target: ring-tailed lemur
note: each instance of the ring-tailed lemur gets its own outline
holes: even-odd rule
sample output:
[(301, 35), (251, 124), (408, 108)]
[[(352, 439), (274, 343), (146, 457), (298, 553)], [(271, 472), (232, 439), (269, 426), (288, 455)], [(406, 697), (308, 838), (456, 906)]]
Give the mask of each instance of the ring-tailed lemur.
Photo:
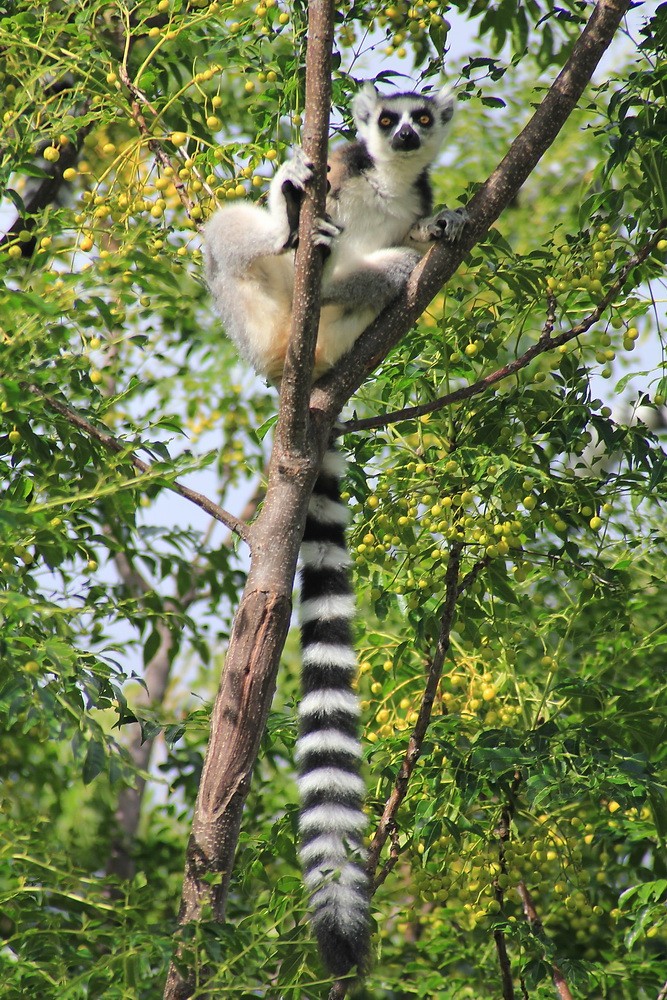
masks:
[[(327, 453), (313, 491), (301, 549), (301, 614), (303, 672), (297, 759), (299, 768), (301, 861), (310, 897), (313, 923), (324, 962), (334, 975), (344, 975), (355, 965), (363, 967), (369, 940), (369, 886), (363, 842), (366, 820), (363, 810), (364, 784), (360, 774), (359, 707), (353, 688), (357, 665), (351, 635), (354, 604), (344, 532), (349, 517), (338, 490), (345, 463), (332, 447)], [(353, 113), (360, 140), (335, 149), (330, 161), (326, 219), (319, 221), (313, 239), (329, 251), (324, 267), (314, 378), (347, 353), (366, 326), (402, 291), (415, 264), (435, 239), (457, 240), (466, 220), (465, 212), (444, 210), (430, 219), (432, 196), (428, 173), (443, 144), (455, 104), (450, 93), (380, 95), (372, 84), (366, 84), (353, 100)], [(275, 382), (280, 381), (290, 332), (294, 267), (300, 200), (313, 171), (300, 150), (295, 150), (293, 159), (279, 167), (269, 188), (268, 211), (246, 202), (221, 209), (205, 228), (205, 256), (208, 282), (229, 337), (260, 374)]]

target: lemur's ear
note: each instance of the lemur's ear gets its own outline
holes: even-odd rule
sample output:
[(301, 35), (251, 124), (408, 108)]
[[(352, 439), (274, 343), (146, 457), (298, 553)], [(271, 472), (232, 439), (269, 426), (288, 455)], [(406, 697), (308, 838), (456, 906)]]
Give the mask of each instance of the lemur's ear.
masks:
[(433, 95), (433, 100), (437, 108), (442, 124), (445, 124), (453, 118), (456, 102), (454, 93), (451, 88), (445, 87)]
[(368, 123), (371, 114), (380, 99), (380, 94), (372, 82), (366, 81), (353, 99), (352, 104), (352, 111), (355, 122), (357, 126)]

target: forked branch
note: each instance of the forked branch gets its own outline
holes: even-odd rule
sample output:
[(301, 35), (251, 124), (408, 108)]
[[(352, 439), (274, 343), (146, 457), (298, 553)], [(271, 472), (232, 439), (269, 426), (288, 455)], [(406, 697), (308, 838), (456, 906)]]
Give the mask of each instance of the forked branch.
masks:
[(553, 336), (553, 299), (549, 295), (547, 320), (543, 331), (537, 342), (512, 361), (486, 376), (469, 385), (458, 388), (430, 402), (405, 408), (375, 417), (349, 421), (341, 429), (341, 433), (380, 428), (402, 421), (420, 417), (481, 394), (503, 380), (516, 374), (537, 357), (573, 340), (588, 332), (615, 300), (625, 285), (632, 270), (644, 262), (655, 249), (659, 241), (664, 238), (664, 231), (667, 221), (663, 219), (652, 237), (643, 244), (625, 263), (601, 300), (586, 317), (563, 333)]

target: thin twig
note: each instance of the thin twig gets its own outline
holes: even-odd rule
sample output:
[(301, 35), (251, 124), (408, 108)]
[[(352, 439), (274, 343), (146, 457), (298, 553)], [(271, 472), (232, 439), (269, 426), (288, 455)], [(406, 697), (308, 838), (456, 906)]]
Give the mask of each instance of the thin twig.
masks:
[(485, 556), (477, 562), (460, 582), (457, 591), (457, 597), (461, 595), (471, 587), (483, 569), (487, 567), (491, 561), (491, 557)]
[(600, 318), (622, 289), (631, 270), (643, 262), (655, 248), (658, 241), (664, 237), (664, 228), (667, 223), (663, 220), (655, 233), (625, 264), (605, 295), (594, 309), (582, 321), (556, 337), (552, 336), (554, 321), (554, 301), (551, 295), (548, 299), (546, 320), (540, 339), (516, 359), (470, 385), (459, 388), (431, 402), (404, 408), (381, 416), (349, 421), (340, 427), (341, 433), (380, 428), (400, 421), (418, 418), (479, 394), (524, 368), (535, 358), (564, 344), (586, 333)]
[(388, 837), (393, 841), (390, 855), (380, 872), (374, 879), (375, 888), (382, 884), (398, 860), (398, 839), (395, 821), (396, 814), (407, 790), (408, 782), (421, 753), (422, 744), (431, 718), (431, 713), (449, 644), (456, 600), (474, 583), (480, 572), (489, 564), (489, 557), (485, 557), (477, 562), (460, 582), (458, 578), (463, 545), (455, 542), (451, 549), (445, 580), (445, 596), (442, 607), (440, 632), (436, 649), (430, 666), (418, 717), (411, 735), (406, 754), (396, 779), (394, 789), (387, 802), (369, 851), (368, 869), (373, 878), (379, 859), (379, 855)]
[[(545, 941), (545, 936), (542, 921), (536, 909), (530, 892), (524, 882), (520, 881), (517, 887), (526, 920), (531, 931), (538, 939)], [(572, 994), (561, 970), (557, 963), (551, 959), (552, 976), (559, 1000), (573, 1000)]]
[(388, 827), (388, 834), (391, 846), (390, 847), (389, 855), (376, 878), (378, 884), (382, 884), (398, 862), (400, 850), (400, 846), (398, 834), (398, 830), (396, 826), (395, 820), (390, 820)]
[[(159, 142), (152, 134), (147, 124), (141, 108), (142, 103), (155, 117), (157, 113), (148, 100), (142, 93), (130, 77), (125, 63), (120, 63), (119, 68), (119, 76), (131, 95), (131, 114), (141, 134), (146, 140), (149, 148), (163, 168), (172, 168), (172, 163)], [(187, 214), (192, 219), (192, 210), (196, 205), (189, 196), (185, 185), (175, 171), (171, 179)]]
[[(501, 818), (496, 832), (499, 840), (499, 861), (503, 875), (507, 873), (507, 864), (505, 854), (505, 846), (510, 837), (511, 823), (516, 807), (516, 798), (523, 779), (521, 772), (517, 771), (509, 791), (508, 800), (502, 808)], [(542, 943), (547, 943), (541, 919), (538, 914), (531, 895), (524, 882), (520, 881), (516, 887), (522, 902), (524, 914), (530, 930)], [(549, 961), (552, 971), (552, 978), (560, 1000), (574, 1000), (561, 969), (551, 957)], [(506, 969), (506, 950), (503, 957), (504, 939), (500, 948), (496, 939), (503, 983), (505, 983)], [(502, 889), (496, 883), (495, 887), (495, 898), (502, 907), (504, 899)], [(521, 979), (522, 992), (526, 995), (525, 983)], [(503, 933), (498, 928), (498, 933)]]
[[(139, 458), (132, 452), (127, 453), (127, 444), (122, 442), (107, 431), (96, 427), (85, 418), (65, 404), (47, 394), (38, 385), (26, 383), (23, 387), (43, 400), (49, 408), (60, 414), (70, 423), (111, 452), (124, 455), (132, 466), (144, 474), (157, 474), (152, 466)], [(249, 526), (200, 493), (184, 486), (176, 480), (172, 483), (165, 483), (165, 488), (192, 502), (238, 535), (249, 545), (251, 536)]]
[[(514, 1000), (515, 996), (510, 962), (508, 954), (505, 935), (501, 926), (495, 926), (493, 934), (500, 970), (503, 994), (503, 1000)], [(502, 873), (507, 875), (507, 865), (505, 855), (505, 845), (510, 835), (512, 806), (505, 806), (502, 811), (500, 821), (496, 832), (499, 840), (498, 856)], [(496, 880), (494, 887), (495, 899), (502, 909), (504, 901), (504, 891)]]

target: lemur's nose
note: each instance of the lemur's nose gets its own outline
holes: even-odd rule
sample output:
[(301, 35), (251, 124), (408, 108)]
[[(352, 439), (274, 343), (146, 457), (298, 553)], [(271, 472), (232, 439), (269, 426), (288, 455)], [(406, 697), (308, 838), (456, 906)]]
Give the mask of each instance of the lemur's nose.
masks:
[(408, 151), (416, 149), (420, 146), (420, 138), (416, 131), (407, 123), (403, 123), (393, 136), (391, 145), (393, 150), (400, 151)]

